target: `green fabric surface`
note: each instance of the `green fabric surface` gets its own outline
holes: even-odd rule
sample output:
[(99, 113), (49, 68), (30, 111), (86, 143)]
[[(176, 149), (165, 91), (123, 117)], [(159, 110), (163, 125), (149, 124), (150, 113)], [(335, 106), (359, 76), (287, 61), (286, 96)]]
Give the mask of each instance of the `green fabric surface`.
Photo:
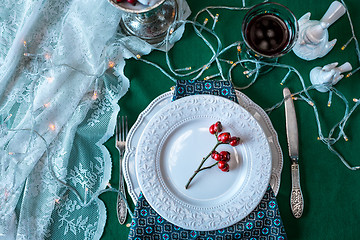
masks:
[[(303, 216), (299, 219), (294, 219), (289, 206), (291, 185), (290, 164), (286, 139), (284, 107), (275, 110), (269, 115), (278, 134), (280, 144), (284, 155), (284, 163), (280, 188), (277, 198), (285, 228), (289, 239), (359, 239), (360, 231), (358, 224), (360, 213), (358, 205), (360, 198), (360, 171), (352, 171), (346, 168), (336, 156), (328, 151), (327, 146), (317, 140), (318, 132), (314, 115), (312, 108), (303, 101), (295, 101), (299, 130), (300, 152), (300, 173), (305, 205)], [(175, 84), (155, 68), (142, 62), (132, 59), (127, 61), (125, 73), (132, 83), (126, 95), (119, 102), (120, 114), (127, 115), (131, 126), (136, 120), (138, 115), (155, 97), (169, 90)], [(351, 37), (350, 25), (345, 14), (329, 28), (329, 38), (338, 40), (332, 51), (323, 58), (310, 61), (299, 59), (292, 51), (278, 61), (293, 66), (301, 72), (307, 86), (310, 86), (309, 73), (314, 66), (321, 66), (338, 61), (340, 65), (349, 60), (355, 70), (359, 65), (353, 41), (343, 52), (340, 47)], [(194, 33), (188, 24), (184, 36), (175, 46), (169, 55), (173, 65), (179, 68), (201, 66), (206, 63), (211, 55), (210, 51)], [(275, 69), (267, 74), (260, 77), (254, 85), (243, 91), (246, 95), (263, 108), (270, 107), (281, 100), (283, 87), (279, 83), (288, 71), (283, 69)], [(350, 119), (345, 130), (349, 138), (347, 142), (342, 139), (334, 146), (348, 161), (352, 166), (360, 164), (360, 147), (360, 109), (357, 109)], [(216, 27), (216, 31), (225, 46), (241, 39), (241, 25), (245, 11), (212, 10), (212, 13), (220, 13), (219, 21)], [(342, 118), (344, 111), (344, 105), (339, 98), (334, 97), (331, 107), (327, 106), (328, 94), (322, 93), (313, 90), (309, 92), (317, 103), (324, 134), (328, 133), (332, 126)], [(115, 239), (127, 239), (129, 227), (119, 225), (116, 214), (116, 193), (107, 193), (100, 196), (107, 206), (107, 221), (102, 239), (106, 240)], [(297, 18), (310, 11), (312, 20), (319, 20), (333, 1), (325, 0), (309, 0), (297, 1), (283, 0), (278, 1), (291, 9)], [(335, 87), (348, 98), (350, 106), (354, 105), (351, 99), (360, 97), (360, 71), (349, 78), (344, 78)], [(241, 1), (189, 0), (189, 5), (192, 11), (191, 19), (198, 11), (207, 6), (241, 6)], [(112, 178), (110, 183), (114, 186), (118, 186), (118, 154), (114, 146), (114, 138), (111, 138), (106, 144), (113, 158)], [(346, 3), (350, 11), (356, 34), (360, 26), (360, 3), (356, 0), (347, 0)], [(143, 58), (166, 67), (165, 54), (161, 52), (155, 51)], [(235, 86), (243, 86), (250, 81), (242, 73), (243, 69), (239, 67), (232, 75)], [(293, 72), (285, 84), (293, 92), (301, 90), (300, 82)], [(203, 78), (212, 74), (212, 69), (204, 72)], [(227, 58), (236, 60), (230, 53)], [(199, 19), (201, 21), (206, 17), (201, 15)], [(247, 1), (248, 6), (255, 1)], [(132, 218), (128, 217), (127, 223), (131, 222)]]

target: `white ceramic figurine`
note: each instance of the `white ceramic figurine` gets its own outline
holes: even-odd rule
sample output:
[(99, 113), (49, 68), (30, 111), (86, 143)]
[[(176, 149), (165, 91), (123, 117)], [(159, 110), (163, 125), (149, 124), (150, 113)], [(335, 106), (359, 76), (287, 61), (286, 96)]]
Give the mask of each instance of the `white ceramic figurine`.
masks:
[(338, 63), (336, 62), (323, 66), (325, 67), (317, 67), (313, 68), (310, 72), (310, 80), (311, 82), (318, 91), (323, 92), (327, 92), (329, 88), (328, 87), (332, 86), (339, 82), (343, 77), (344, 76), (340, 73), (351, 71), (352, 67), (350, 63), (348, 62), (347, 62), (342, 65), (338, 67), (337, 68)]
[(330, 6), (320, 21), (314, 20), (310, 20), (311, 13), (309, 12), (304, 15), (298, 20), (299, 28), (299, 34), (298, 39), (293, 49), (294, 53), (299, 57), (306, 60), (312, 60), (323, 57), (332, 49), (335, 44), (337, 40), (335, 39), (329, 41), (328, 27), (336, 21), (346, 12), (346, 8), (339, 1), (334, 1)]

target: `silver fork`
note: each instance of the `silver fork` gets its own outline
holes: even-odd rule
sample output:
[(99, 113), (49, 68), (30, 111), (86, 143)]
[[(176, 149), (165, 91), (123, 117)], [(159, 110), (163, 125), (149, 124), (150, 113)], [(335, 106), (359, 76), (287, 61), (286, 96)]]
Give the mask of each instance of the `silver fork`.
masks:
[(123, 117), (118, 116), (116, 124), (116, 148), (118, 149), (119, 153), (119, 191), (121, 192), (125, 199), (122, 198), (120, 193), (118, 194), (117, 201), (117, 214), (118, 220), (121, 225), (125, 223), (127, 216), (127, 212), (126, 195), (123, 176), (122, 169), (122, 162), (125, 150), (126, 141), (126, 137), (128, 133), (128, 127), (127, 116), (121, 116)]

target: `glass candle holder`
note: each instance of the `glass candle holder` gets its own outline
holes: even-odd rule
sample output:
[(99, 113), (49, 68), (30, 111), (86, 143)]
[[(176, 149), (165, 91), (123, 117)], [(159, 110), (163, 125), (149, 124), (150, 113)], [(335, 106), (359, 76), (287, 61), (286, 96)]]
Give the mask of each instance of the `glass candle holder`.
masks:
[(135, 5), (129, 4), (128, 2), (124, 1), (120, 3), (116, 3), (116, 0), (110, 0), (108, 1), (123, 12), (120, 22), (120, 27), (127, 35), (131, 35), (136, 36), (146, 41), (151, 44), (155, 44), (159, 43), (163, 41), (167, 33), (168, 29), (171, 25), (177, 18), (178, 14), (178, 6), (176, 0), (161, 0), (157, 2), (151, 6), (144, 6), (138, 3)]
[[(242, 27), (242, 35), (246, 48), (244, 58), (249, 59), (262, 60), (260, 61), (271, 63), (277, 62), (278, 57), (282, 56), (289, 52), (292, 49), (296, 42), (298, 34), (298, 23), (293, 13), (286, 7), (278, 3), (270, 2), (267, 2), (256, 5), (247, 12), (243, 20)], [(255, 64), (250, 64), (253, 68)], [(261, 72), (265, 72), (263, 68)], [(261, 67), (266, 69), (266, 66)], [(247, 69), (250, 66), (246, 66)]]

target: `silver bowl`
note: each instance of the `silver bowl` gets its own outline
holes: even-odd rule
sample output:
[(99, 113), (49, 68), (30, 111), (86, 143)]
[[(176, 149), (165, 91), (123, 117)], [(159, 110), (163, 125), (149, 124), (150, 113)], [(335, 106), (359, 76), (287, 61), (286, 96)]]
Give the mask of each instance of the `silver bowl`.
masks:
[(112, 0), (108, 0), (110, 3), (123, 12), (122, 17), (120, 21), (120, 26), (124, 32), (128, 35), (136, 36), (146, 41), (151, 44), (159, 43), (163, 41), (171, 24), (177, 19), (178, 15), (178, 5), (176, 0), (162, 0), (158, 2), (152, 6), (147, 7), (140, 4), (139, 3), (134, 6), (125, 2), (117, 3)]

